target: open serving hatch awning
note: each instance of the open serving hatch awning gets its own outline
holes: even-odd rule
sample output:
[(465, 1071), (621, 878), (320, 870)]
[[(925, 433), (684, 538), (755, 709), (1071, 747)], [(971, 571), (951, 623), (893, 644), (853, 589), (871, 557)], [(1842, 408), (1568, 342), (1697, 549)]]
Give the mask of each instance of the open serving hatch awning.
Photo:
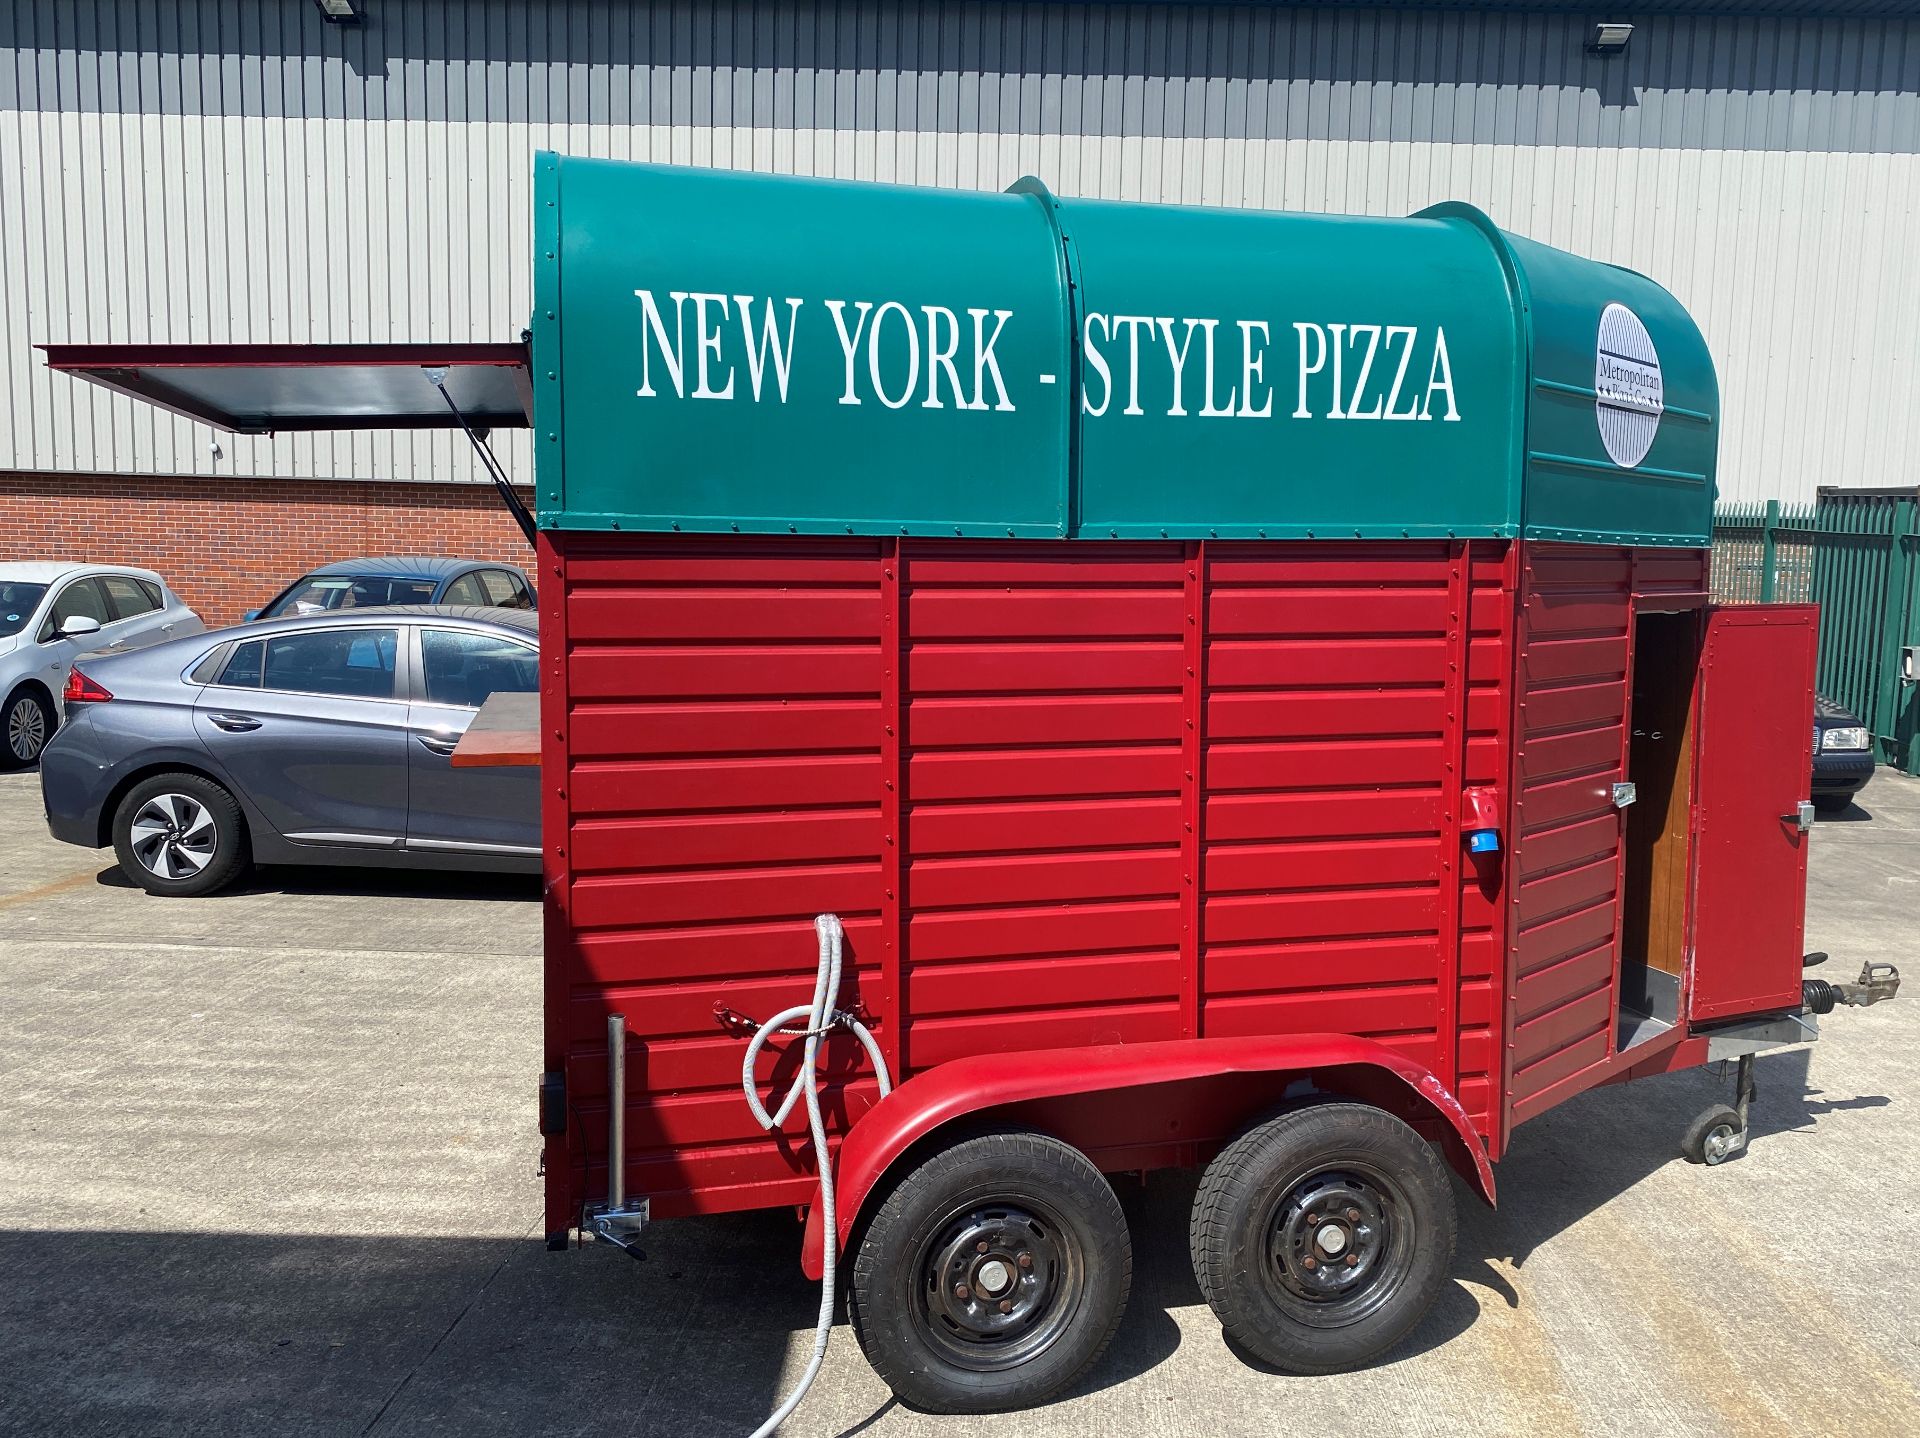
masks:
[(486, 441), (491, 429), (529, 427), (533, 402), (525, 343), (403, 344), (94, 344), (41, 344), (50, 368), (230, 432), (253, 435), (292, 431), (446, 428), (463, 430), (529, 545), (535, 544), (535, 523)]
[[(234, 433), (436, 427), (464, 429), (529, 545), (535, 542), (535, 523), (484, 439), (491, 428), (530, 426), (531, 394), (526, 346), (518, 343), (471, 344), (41, 345), (49, 367)], [(502, 693), (491, 695), (454, 751), (453, 762), (463, 766), (538, 765), (535, 695)]]
[[(406, 344), (42, 344), (49, 367), (234, 433), (401, 428), (463, 428), (486, 430), (530, 425), (531, 395), (526, 347), (520, 343)], [(430, 380), (429, 371), (444, 370), (445, 399)]]

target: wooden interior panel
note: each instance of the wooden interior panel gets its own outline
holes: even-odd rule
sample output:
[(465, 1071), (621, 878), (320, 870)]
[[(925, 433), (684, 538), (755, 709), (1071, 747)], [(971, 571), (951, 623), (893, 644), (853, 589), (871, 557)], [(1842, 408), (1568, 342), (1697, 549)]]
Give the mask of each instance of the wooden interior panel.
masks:
[(1637, 622), (1632, 723), (1628, 777), (1637, 785), (1638, 797), (1628, 816), (1622, 948), (1623, 963), (1639, 963), (1679, 978), (1684, 966), (1690, 820), (1694, 678), (1698, 655), (1698, 623), (1693, 614), (1642, 615)]

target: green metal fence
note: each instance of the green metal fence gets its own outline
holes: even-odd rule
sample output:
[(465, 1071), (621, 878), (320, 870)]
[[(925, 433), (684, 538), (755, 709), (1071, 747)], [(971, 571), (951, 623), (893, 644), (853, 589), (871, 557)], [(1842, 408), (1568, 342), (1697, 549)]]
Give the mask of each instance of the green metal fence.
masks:
[(1811, 597), (1816, 528), (1813, 506), (1784, 506), (1777, 500), (1762, 504), (1720, 507), (1715, 516), (1712, 578), (1715, 601), (1723, 603), (1807, 602)]
[(1721, 603), (1814, 602), (1821, 606), (1819, 691), (1861, 715), (1874, 735), (1878, 758), (1908, 772), (1920, 772), (1920, 689), (1904, 674), (1904, 650), (1920, 643), (1920, 491), (1822, 488), (1813, 506), (1756, 505), (1723, 507), (1716, 515), (1713, 563), (1714, 598)]
[(1822, 691), (1862, 716), (1875, 736), (1879, 759), (1914, 773), (1920, 752), (1916, 744), (1915, 686), (1903, 678), (1902, 650), (1918, 642), (1915, 580), (1920, 571), (1920, 493), (1913, 490), (1821, 490), (1816, 505), (1817, 551), (1813, 597), (1823, 608), (1819, 675)]

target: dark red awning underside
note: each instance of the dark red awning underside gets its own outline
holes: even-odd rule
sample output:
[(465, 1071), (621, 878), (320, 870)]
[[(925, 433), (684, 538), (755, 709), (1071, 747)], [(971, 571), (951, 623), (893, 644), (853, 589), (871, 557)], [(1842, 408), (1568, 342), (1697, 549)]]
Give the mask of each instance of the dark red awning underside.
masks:
[(407, 344), (94, 345), (42, 345), (49, 367), (230, 432), (249, 434), (290, 431), (458, 427), (459, 422), (423, 371), (445, 367), (447, 392), (476, 430), (530, 425), (531, 394), (525, 346), (517, 343)]

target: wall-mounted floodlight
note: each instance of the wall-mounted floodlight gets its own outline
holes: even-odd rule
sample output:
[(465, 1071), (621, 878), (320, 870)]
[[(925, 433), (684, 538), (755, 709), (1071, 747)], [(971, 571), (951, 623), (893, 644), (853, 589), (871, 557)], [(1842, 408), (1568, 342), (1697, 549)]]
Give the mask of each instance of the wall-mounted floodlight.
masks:
[(1617, 55), (1626, 49), (1634, 28), (1633, 24), (1618, 22), (1603, 22), (1595, 25), (1587, 46), (1588, 52), (1606, 56)]
[(364, 0), (313, 0), (326, 23), (344, 25), (359, 25), (365, 17)]

